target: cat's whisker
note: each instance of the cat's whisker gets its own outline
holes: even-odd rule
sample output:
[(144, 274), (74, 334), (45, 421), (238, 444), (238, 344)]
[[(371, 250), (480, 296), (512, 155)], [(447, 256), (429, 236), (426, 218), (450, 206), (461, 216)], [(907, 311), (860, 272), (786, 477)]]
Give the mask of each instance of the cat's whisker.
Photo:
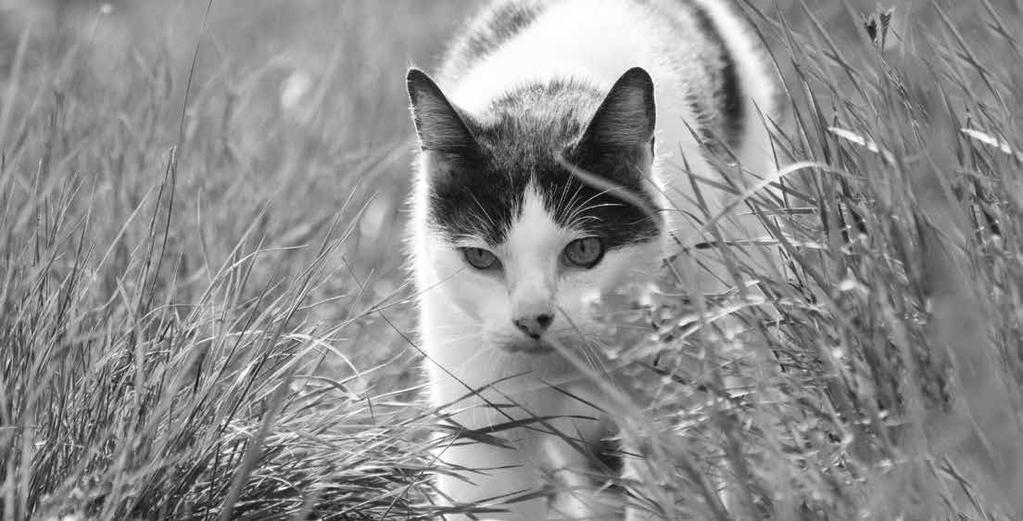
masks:
[[(565, 209), (574, 207), (573, 203), (579, 196), (582, 190), (583, 186), (579, 184), (574, 185), (574, 190), (571, 196), (568, 196), (569, 189), (573, 187), (573, 185), (567, 183), (563, 185), (556, 210), (556, 213), (561, 213)], [(567, 202), (564, 200), (567, 195), (569, 198)]]
[[(565, 220), (570, 221), (572, 220), (579, 207), (584, 206), (596, 196), (592, 196), (582, 203), (576, 203), (582, 191), (583, 185), (576, 185), (575, 190), (569, 200), (562, 205), (559, 206), (558, 210), (561, 211), (568, 209), (569, 213)], [(569, 184), (566, 184), (562, 192), (567, 193)]]
[[(574, 221), (579, 215), (602, 206), (592, 205), (591, 202), (608, 194), (611, 190), (602, 190), (594, 194), (581, 203), (572, 205), (572, 213), (569, 214), (565, 220), (570, 223)], [(606, 203), (610, 206), (613, 206), (617, 203)], [(571, 200), (569, 204), (573, 204)]]
[(446, 335), (446, 340), (454, 342), (461, 342), (478, 339), (482, 342), (485, 338), (485, 334), (478, 332), (469, 332), (460, 334)]
[(609, 371), (598, 349), (596, 349), (594, 341), (586, 336), (580, 333), (581, 349), (587, 362), (589, 363), (591, 368), (595, 370), (600, 374), (605, 374)]
[(496, 222), (474, 192), (471, 195), (477, 207), (483, 212), (483, 216), (486, 220), (486, 224), (490, 227), (498, 226)]
[(489, 350), (485, 348), (481, 348), (464, 360), (456, 369), (462, 369), (470, 366), (474, 363), (481, 357), (485, 354), (491, 354), (486, 352)]

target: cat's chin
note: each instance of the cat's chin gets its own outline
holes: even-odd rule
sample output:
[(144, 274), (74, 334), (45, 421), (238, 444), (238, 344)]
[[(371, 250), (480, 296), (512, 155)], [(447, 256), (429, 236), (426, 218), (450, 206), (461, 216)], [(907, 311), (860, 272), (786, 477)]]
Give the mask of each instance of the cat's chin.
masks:
[(497, 347), (504, 352), (513, 353), (519, 353), (529, 355), (541, 355), (553, 352), (554, 348), (548, 343), (542, 340), (523, 339), (521, 340), (515, 340), (497, 343)]

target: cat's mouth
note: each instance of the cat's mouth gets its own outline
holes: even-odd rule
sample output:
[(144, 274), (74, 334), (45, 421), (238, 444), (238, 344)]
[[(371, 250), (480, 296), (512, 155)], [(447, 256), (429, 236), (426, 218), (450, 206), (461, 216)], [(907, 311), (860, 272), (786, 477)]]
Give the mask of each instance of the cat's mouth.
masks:
[(531, 355), (538, 355), (553, 352), (554, 348), (551, 344), (541, 338), (539, 339), (528, 339), (514, 340), (507, 342), (499, 343), (498, 347), (504, 351), (511, 353), (521, 353)]

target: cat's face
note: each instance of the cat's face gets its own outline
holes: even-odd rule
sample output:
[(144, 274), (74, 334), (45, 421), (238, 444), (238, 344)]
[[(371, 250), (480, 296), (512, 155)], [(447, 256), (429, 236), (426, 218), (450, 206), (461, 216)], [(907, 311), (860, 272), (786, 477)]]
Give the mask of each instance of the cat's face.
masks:
[(437, 286), (424, 290), (439, 292), (477, 327), (464, 335), (479, 335), (481, 342), (507, 351), (536, 353), (550, 351), (550, 338), (569, 344), (589, 335), (597, 326), (590, 305), (604, 293), (615, 290), (625, 281), (653, 272), (660, 258), (660, 220), (649, 175), (654, 120), (652, 83), (646, 73), (636, 68), (624, 74), (602, 101), (601, 94), (574, 82), (522, 87), (499, 100), (484, 114), (467, 115), (454, 107), (424, 73), (410, 70), (408, 81), (412, 108), (422, 150), (420, 180), (426, 212), (417, 269), (430, 269)]

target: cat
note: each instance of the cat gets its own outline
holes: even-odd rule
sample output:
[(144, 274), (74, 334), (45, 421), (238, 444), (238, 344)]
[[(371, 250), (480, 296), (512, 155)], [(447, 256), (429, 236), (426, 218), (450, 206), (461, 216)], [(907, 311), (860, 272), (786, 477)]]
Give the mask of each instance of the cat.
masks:
[[(481, 11), (449, 47), (435, 80), (418, 68), (409, 69), (406, 80), (418, 142), (409, 243), (419, 303), (420, 329), (431, 403), (445, 415), (444, 428), (461, 436), (438, 448), (436, 457), (450, 469), (435, 476), (440, 505), (490, 504), (494, 511), (476, 516), (512, 520), (579, 519), (621, 519), (621, 502), (604, 477), (618, 472), (615, 461), (599, 455), (616, 426), (603, 407), (605, 391), (592, 375), (604, 376), (587, 338), (602, 331), (592, 303), (626, 284), (646, 280), (658, 271), (670, 246), (702, 241), (701, 219), (688, 218), (697, 200), (712, 212), (727, 209), (727, 182), (745, 184), (770, 170), (769, 141), (761, 116), (773, 109), (774, 81), (759, 44), (745, 21), (726, 0), (497, 0)], [(711, 148), (729, 151), (753, 175), (725, 182), (704, 153)], [(717, 179), (697, 190), (684, 169), (698, 179)]]

